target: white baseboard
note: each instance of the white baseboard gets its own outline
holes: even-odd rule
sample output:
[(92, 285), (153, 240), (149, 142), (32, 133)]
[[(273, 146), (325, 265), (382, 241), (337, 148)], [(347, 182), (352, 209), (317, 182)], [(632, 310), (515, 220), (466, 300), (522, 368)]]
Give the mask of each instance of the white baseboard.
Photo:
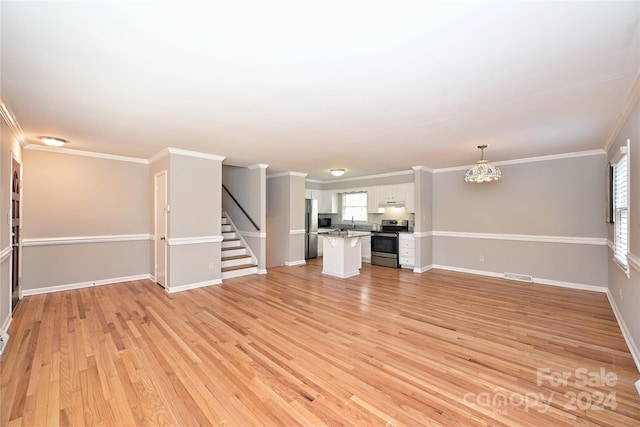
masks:
[(608, 289), (607, 285), (601, 286), (590, 285), (584, 284), (580, 284), (569, 282), (558, 281), (538, 278), (533, 278), (533, 282), (539, 284), (555, 286), (575, 289), (591, 291), (595, 292), (606, 293)]
[(304, 260), (299, 260), (297, 261), (288, 261), (283, 264), (286, 266), (292, 266), (305, 265), (306, 263), (306, 261)]
[(2, 327), (0, 329), (0, 340), (1, 338), (0, 347), (0, 354), (1, 356), (8, 343), (10, 337), (7, 332), (12, 321), (13, 320), (11, 315), (10, 313), (3, 323)]
[(150, 279), (150, 274), (143, 274), (141, 275), (131, 276), (107, 279), (70, 284), (39, 288), (22, 290), (22, 296), (26, 296), (50, 293), (84, 288), (118, 283), (123, 282), (138, 280)]
[(267, 274), (267, 269), (259, 269), (258, 272), (258, 274)]
[(196, 289), (209, 286), (222, 284), (222, 279), (216, 279), (214, 280), (206, 281), (177, 286), (168, 288), (166, 289), (167, 293), (171, 294), (173, 293)]
[(328, 270), (322, 269), (322, 274), (340, 278), (347, 278), (356, 276), (360, 274), (360, 270), (357, 270), (343, 274), (339, 272), (333, 272)]
[(428, 266), (417, 268), (419, 267), (414, 267), (413, 272), (416, 273), (423, 273), (433, 268), (433, 265), (428, 265)]
[[(638, 370), (640, 373), (640, 351), (637, 345), (633, 340), (622, 315), (616, 304), (615, 300), (609, 291), (607, 290), (606, 294), (619, 326), (621, 330), (623, 336)], [(635, 384), (638, 386), (638, 383)], [(639, 392), (640, 395), (640, 389)]]
[[(533, 279), (533, 283), (567, 288), (599, 292), (603, 293), (607, 292), (607, 286), (599, 286), (568, 282), (545, 279), (534, 277)], [(430, 268), (441, 269), (451, 271), (466, 273), (499, 278), (504, 278), (504, 273), (493, 272), (487, 271), (463, 268), (441, 265), (433, 264)]]

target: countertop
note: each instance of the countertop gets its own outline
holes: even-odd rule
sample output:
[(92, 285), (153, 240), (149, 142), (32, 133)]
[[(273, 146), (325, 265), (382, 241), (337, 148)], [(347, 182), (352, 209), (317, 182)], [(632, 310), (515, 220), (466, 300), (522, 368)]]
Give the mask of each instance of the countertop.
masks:
[(319, 231), (318, 234), (325, 237), (351, 238), (354, 237), (366, 237), (371, 235), (371, 232), (367, 231), (346, 230), (341, 232), (335, 231)]

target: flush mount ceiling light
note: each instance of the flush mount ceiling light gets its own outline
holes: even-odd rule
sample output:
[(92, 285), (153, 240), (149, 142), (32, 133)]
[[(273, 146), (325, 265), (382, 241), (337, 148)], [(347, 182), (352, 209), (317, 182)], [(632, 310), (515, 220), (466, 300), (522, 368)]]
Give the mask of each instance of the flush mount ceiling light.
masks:
[(67, 143), (68, 141), (58, 138), (46, 136), (40, 136), (42, 137), (38, 137), (43, 143), (49, 146), (58, 147), (60, 147)]
[(501, 170), (484, 160), (484, 150), (488, 145), (479, 145), (478, 147), (481, 151), (481, 159), (471, 168), (466, 172), (464, 178), (465, 182), (480, 183), (494, 181), (501, 179)]
[(334, 176), (336, 177), (340, 177), (340, 176), (344, 175), (345, 171), (345, 169), (330, 169), (330, 173)]

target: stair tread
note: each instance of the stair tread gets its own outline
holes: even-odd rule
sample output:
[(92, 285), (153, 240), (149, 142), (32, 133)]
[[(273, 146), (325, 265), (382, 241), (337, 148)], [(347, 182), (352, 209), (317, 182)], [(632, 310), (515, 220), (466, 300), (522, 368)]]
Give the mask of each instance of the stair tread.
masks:
[(224, 272), (237, 270), (244, 269), (253, 268), (257, 267), (257, 264), (244, 264), (240, 265), (228, 267), (225, 267), (221, 269), (221, 272)]
[(224, 247), (220, 249), (223, 251), (229, 251), (233, 250), (246, 249), (246, 247), (244, 246), (231, 246), (229, 247)]
[(226, 256), (222, 256), (222, 261), (239, 259), (246, 258), (251, 258), (251, 256), (247, 254), (242, 254), (244, 255)]

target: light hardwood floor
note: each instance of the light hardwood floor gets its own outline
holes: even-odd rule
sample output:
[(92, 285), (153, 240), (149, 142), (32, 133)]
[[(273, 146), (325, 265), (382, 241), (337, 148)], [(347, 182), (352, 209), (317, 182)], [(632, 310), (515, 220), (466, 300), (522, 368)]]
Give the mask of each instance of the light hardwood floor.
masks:
[(9, 331), (11, 339), (0, 361), (0, 426), (109, 425), (238, 425), (365, 425), (380, 426), (421, 425), (640, 426), (640, 399), (632, 384), (639, 376), (604, 294), (522, 283), (435, 270), (422, 274), (364, 264), (360, 277), (340, 279), (323, 276), (319, 259), (304, 266), (272, 268), (267, 275), (227, 279), (224, 284), (170, 295), (148, 280), (28, 297), (21, 302)]

